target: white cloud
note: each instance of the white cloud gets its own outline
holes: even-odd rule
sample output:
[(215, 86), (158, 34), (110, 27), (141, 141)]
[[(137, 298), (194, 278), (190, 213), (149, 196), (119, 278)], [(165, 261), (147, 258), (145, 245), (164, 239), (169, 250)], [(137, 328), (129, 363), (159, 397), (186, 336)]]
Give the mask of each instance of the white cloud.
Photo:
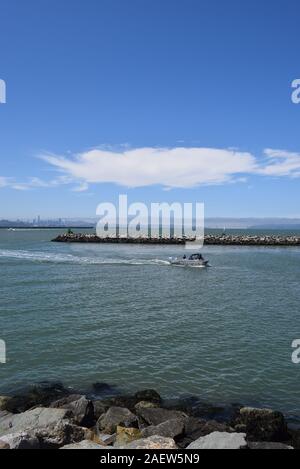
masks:
[(7, 187), (17, 190), (26, 190), (38, 188), (53, 188), (63, 185), (72, 185), (71, 191), (81, 193), (87, 191), (90, 184), (105, 183), (112, 183), (129, 188), (159, 185), (168, 190), (174, 188), (191, 188), (206, 185), (217, 185), (231, 183), (245, 183), (250, 175), (265, 177), (284, 177), (295, 178), (300, 177), (300, 154), (281, 150), (268, 149), (264, 150), (264, 158), (259, 158), (247, 152), (242, 152), (235, 148), (225, 149), (203, 148), (199, 147), (189, 148), (184, 147), (168, 148), (148, 148), (131, 149), (124, 147), (117, 150), (110, 148), (103, 148), (93, 149), (76, 155), (60, 156), (49, 154), (39, 156), (61, 173), (58, 177), (49, 181), (45, 181), (33, 176), (23, 183), (12, 178), (0, 177), (0, 188)]
[(87, 188), (88, 184), (95, 183), (113, 183), (128, 187), (139, 187), (155, 185), (161, 185), (167, 188), (189, 188), (204, 185), (213, 185), (226, 183), (234, 181), (244, 175), (255, 171), (257, 166), (255, 157), (249, 153), (224, 149), (200, 148), (140, 148), (119, 152), (97, 149), (76, 155), (72, 158), (44, 154), (43, 159), (73, 179), (82, 183), (82, 189)]
[(57, 178), (49, 181), (40, 180), (42, 179), (35, 177), (30, 178), (24, 182), (19, 182), (14, 178), (0, 177), (0, 188), (8, 188), (20, 191), (27, 191), (32, 189), (43, 188), (50, 188), (68, 184), (74, 183), (74, 180), (72, 180), (68, 177), (64, 176), (61, 176)]
[(9, 186), (10, 182), (10, 179), (9, 178), (1, 177), (0, 178), (0, 188), (4, 188)]
[(264, 167), (259, 170), (260, 175), (278, 177), (282, 177), (284, 176), (294, 178), (300, 177), (300, 153), (289, 152), (285, 150), (266, 149), (264, 152), (268, 160)]

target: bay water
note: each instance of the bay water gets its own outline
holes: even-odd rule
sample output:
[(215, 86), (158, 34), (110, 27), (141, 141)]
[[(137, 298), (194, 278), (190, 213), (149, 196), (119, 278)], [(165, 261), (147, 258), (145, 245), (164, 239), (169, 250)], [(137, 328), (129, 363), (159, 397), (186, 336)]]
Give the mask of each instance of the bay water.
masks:
[(176, 268), (169, 265), (168, 258), (185, 254), (183, 246), (102, 245), (50, 243), (63, 230), (0, 230), (0, 339), (5, 340), (7, 348), (7, 363), (0, 365), (0, 394), (15, 393), (27, 386), (44, 380), (60, 381), (77, 389), (89, 389), (94, 382), (104, 382), (117, 386), (123, 392), (131, 392), (146, 388), (154, 388), (166, 397), (196, 396), (208, 402), (229, 404), (234, 402), (274, 408), (282, 411), (290, 418), (300, 415), (300, 366), (292, 363), (292, 342), (300, 337), (300, 248), (226, 247), (204, 247), (203, 253), (210, 261), (212, 267), (208, 269)]

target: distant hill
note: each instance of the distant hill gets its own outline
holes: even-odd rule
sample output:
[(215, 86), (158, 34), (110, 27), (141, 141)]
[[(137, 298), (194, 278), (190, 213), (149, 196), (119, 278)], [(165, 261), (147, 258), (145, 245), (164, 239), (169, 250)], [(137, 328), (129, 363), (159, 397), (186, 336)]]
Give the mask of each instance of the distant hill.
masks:
[(300, 224), (269, 224), (271, 225), (266, 224), (264, 225), (255, 225), (251, 227), (249, 227), (249, 229), (262, 230), (288, 230), (286, 231), (300, 230)]

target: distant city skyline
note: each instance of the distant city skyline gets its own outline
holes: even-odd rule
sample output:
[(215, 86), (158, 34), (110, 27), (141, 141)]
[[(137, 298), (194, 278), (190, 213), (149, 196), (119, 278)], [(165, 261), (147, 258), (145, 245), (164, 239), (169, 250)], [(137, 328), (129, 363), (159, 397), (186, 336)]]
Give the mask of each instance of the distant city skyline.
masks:
[[(205, 218), (205, 228), (226, 229), (249, 229), (253, 228), (262, 229), (268, 229), (276, 228), (280, 229), (291, 228), (300, 229), (300, 218), (248, 218)], [(33, 219), (25, 218), (16, 218), (0, 219), (0, 228), (19, 227), (62, 227), (60, 228), (77, 227), (94, 228), (98, 222), (98, 218), (55, 218), (43, 219), (41, 216), (38, 222), (38, 217)]]

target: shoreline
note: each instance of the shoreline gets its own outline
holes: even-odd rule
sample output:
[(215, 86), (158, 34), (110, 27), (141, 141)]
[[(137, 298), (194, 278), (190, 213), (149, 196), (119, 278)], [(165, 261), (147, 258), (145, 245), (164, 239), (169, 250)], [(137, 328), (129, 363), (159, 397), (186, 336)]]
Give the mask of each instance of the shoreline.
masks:
[[(283, 247), (300, 247), (300, 236), (259, 235), (205, 235), (204, 245), (223, 246), (242, 246)], [(51, 242), (70, 243), (80, 243), (103, 244), (134, 244), (157, 245), (184, 245), (188, 242), (195, 242), (195, 238), (191, 239), (181, 238), (157, 238), (145, 237), (135, 238), (111, 237), (99, 238), (96, 234), (66, 233), (55, 237)]]
[(80, 393), (65, 387), (60, 383), (50, 383), (46, 382), (35, 386), (14, 397), (0, 396), (0, 449), (161, 449), (201, 449), (207, 444), (213, 449), (226, 449), (229, 444), (231, 449), (300, 449), (300, 430), (289, 426), (283, 414), (270, 409), (252, 408), (234, 404), (226, 408), (216, 405), (208, 404), (194, 398), (186, 399), (165, 400), (153, 389), (142, 390), (130, 395), (119, 395), (117, 389), (105, 383), (97, 383), (93, 385), (94, 395)]

